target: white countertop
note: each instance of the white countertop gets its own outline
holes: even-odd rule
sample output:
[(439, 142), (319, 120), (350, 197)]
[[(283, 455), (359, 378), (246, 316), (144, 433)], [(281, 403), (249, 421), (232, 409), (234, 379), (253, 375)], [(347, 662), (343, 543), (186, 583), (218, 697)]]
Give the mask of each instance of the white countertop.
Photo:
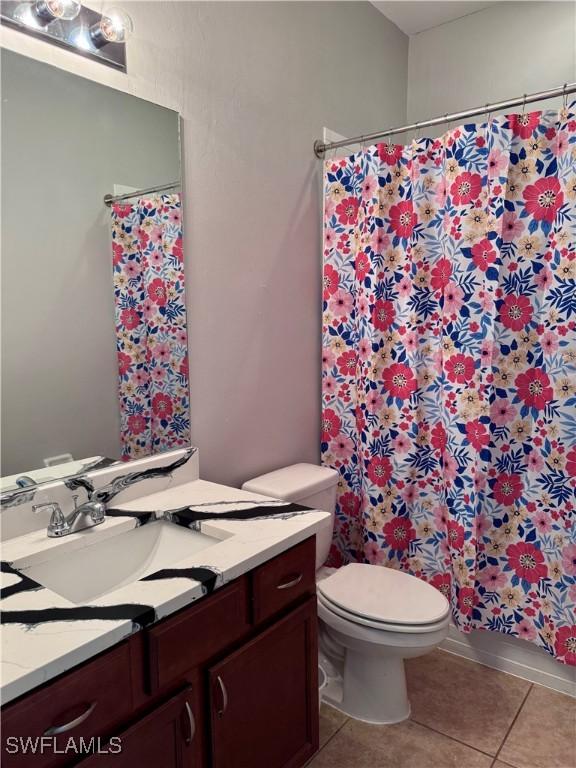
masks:
[[(177, 576), (158, 580), (135, 581), (80, 607), (44, 587), (26, 591), (17, 591), (3, 598), (0, 604), (3, 616), (1, 635), (0, 696), (4, 704), (109, 648), (140, 629), (137, 610), (132, 617), (85, 618), (86, 613), (103, 607), (128, 609), (137, 606), (153, 609), (155, 622), (202, 597), (207, 592), (201, 583), (190, 578)], [(314, 534), (329, 517), (327, 512), (307, 511), (282, 518), (259, 519), (238, 521), (218, 520), (202, 522), (201, 531), (222, 540), (205, 550), (172, 564), (170, 568), (206, 567), (218, 572), (215, 590)], [(202, 505), (202, 511), (218, 513), (255, 508), (271, 500), (264, 496), (200, 480), (196, 480), (122, 504), (109, 504), (115, 509), (142, 511), (157, 511)], [(11, 539), (3, 544), (2, 561), (8, 563), (39, 557), (56, 547), (59, 556), (140, 525), (134, 517), (111, 517), (95, 528), (58, 539), (47, 538), (45, 529)], [(18, 574), (2, 572), (0, 576), (2, 591), (22, 581)], [(53, 609), (67, 609), (56, 616)], [(282, 503), (276, 502), (281, 514)], [(84, 613), (79, 619), (74, 613)]]

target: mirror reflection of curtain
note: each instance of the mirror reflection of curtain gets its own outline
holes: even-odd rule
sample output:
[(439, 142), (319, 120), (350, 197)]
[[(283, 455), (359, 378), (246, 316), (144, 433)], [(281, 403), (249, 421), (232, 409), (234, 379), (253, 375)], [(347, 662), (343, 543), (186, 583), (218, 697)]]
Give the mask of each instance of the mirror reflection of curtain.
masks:
[(132, 204), (114, 204), (112, 208), (112, 239), (119, 394), (121, 425), (122, 459), (128, 460), (189, 445), (190, 433), (188, 367), (185, 295), (183, 264), (181, 203), (179, 193), (143, 198)]

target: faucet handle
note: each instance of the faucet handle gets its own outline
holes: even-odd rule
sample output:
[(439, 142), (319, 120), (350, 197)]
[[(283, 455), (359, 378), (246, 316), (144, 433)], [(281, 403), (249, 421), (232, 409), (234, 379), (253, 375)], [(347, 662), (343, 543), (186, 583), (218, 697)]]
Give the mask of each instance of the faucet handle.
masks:
[(62, 514), (61, 511), (60, 506), (58, 502), (45, 502), (47, 503), (34, 504), (32, 507), (33, 511), (36, 513), (42, 509), (47, 508), (51, 508), (52, 513), (55, 514), (59, 513)]
[(48, 528), (49, 532), (52, 532), (56, 535), (62, 535), (70, 527), (62, 512), (58, 502), (48, 502), (39, 504), (33, 505), (32, 509), (36, 513), (42, 509), (51, 509), (51, 516)]

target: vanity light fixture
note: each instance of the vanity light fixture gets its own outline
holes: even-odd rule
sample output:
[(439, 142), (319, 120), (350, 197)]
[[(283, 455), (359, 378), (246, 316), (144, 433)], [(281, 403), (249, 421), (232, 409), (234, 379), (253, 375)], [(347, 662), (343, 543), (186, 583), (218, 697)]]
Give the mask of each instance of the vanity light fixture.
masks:
[(124, 43), (131, 34), (133, 30), (133, 23), (131, 18), (122, 8), (110, 8), (104, 12), (97, 24), (93, 25), (90, 29), (90, 36), (93, 43), (97, 48), (101, 48), (109, 43)]
[(36, 0), (31, 9), (38, 22), (42, 25), (49, 24), (55, 20), (70, 21), (74, 19), (79, 15), (82, 5), (78, 0)]
[(106, 8), (102, 13), (89, 9), (79, 0), (0, 0), (0, 20), (2, 24), (55, 45), (59, 46), (122, 71), (126, 72), (126, 42), (133, 30), (132, 18), (121, 8), (115, 7)]

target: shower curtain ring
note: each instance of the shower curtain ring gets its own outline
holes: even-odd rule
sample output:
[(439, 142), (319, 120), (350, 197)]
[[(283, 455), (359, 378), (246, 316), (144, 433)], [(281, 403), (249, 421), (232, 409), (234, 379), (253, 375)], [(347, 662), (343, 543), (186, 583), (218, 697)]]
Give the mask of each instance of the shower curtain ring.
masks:
[(523, 94), (522, 111), (522, 115), (524, 115), (526, 106), (527, 94), (525, 93)]
[(568, 83), (564, 83), (562, 91), (563, 91), (563, 106), (564, 110), (566, 110), (568, 106), (568, 98), (567, 89)]
[(486, 106), (486, 136), (485, 140), (488, 147), (490, 143), (490, 136), (491, 124), (492, 114), (489, 102), (484, 106)]

